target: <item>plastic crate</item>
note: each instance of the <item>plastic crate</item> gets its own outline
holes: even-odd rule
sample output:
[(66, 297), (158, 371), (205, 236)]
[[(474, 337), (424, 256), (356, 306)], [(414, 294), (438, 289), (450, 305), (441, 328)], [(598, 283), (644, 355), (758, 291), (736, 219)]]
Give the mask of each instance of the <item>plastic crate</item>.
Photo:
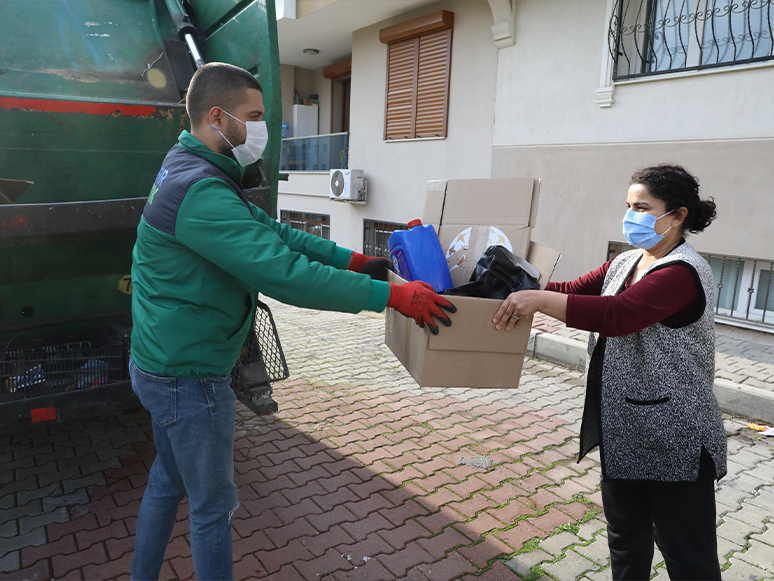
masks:
[(99, 386), (124, 380), (126, 376), (126, 358), (124, 346), (117, 334), (108, 329), (94, 328), (82, 333), (55, 338), (13, 339), (0, 344), (0, 397), (5, 400), (23, 398)]
[[(256, 383), (255, 364), (261, 364), (265, 373), (265, 379), (262, 374), (258, 374), (258, 381), (263, 380), (270, 383), (283, 380), (289, 378), (289, 372), (286, 360), (282, 350), (277, 329), (270, 310), (268, 306), (259, 301), (252, 332), (249, 336), (232, 373), (232, 381), (236, 389), (243, 387), (246, 382), (252, 384)], [(249, 365), (251, 369), (248, 378), (248, 373), (242, 373)]]

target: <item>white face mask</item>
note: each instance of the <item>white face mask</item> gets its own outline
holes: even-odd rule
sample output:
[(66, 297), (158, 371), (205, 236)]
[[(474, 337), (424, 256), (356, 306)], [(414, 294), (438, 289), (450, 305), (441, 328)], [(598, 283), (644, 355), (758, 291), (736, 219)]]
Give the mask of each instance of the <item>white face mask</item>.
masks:
[(244, 122), (224, 110), (227, 115), (246, 126), (246, 140), (244, 144), (235, 146), (218, 130), (221, 135), (232, 148), (232, 152), (237, 162), (244, 167), (248, 166), (256, 162), (261, 156), (266, 147), (268, 140), (268, 131), (265, 121), (251, 122)]

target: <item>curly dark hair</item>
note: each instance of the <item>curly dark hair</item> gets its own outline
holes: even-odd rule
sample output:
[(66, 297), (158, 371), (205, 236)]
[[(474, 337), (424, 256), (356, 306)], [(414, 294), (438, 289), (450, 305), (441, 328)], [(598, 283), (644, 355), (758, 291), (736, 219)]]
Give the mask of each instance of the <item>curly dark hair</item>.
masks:
[(699, 196), (699, 180), (680, 165), (660, 164), (639, 170), (632, 175), (631, 184), (640, 184), (646, 187), (649, 193), (665, 203), (667, 213), (684, 206), (689, 211), (681, 227), (683, 231), (689, 231), (693, 233), (699, 233), (709, 226), (716, 217), (716, 205), (712, 197), (702, 201)]

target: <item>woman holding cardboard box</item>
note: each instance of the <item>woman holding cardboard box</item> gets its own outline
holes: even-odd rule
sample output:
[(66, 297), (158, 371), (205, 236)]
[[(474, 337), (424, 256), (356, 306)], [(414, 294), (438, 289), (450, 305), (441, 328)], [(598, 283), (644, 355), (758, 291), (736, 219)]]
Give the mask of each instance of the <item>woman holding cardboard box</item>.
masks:
[(498, 329), (510, 330), (538, 310), (566, 322), (568, 326), (590, 331), (586, 398), (580, 437), (580, 459), (598, 445), (601, 451), (603, 504), (608, 527), (613, 579), (649, 579), (654, 549), (654, 533), (672, 579), (720, 580), (715, 523), (714, 480), (726, 475), (726, 439), (718, 404), (713, 394), (714, 358), (713, 276), (709, 265), (685, 240), (685, 231), (700, 233), (715, 217), (715, 202), (698, 198), (698, 180), (680, 166), (660, 165), (634, 173), (628, 194), (622, 234), (635, 249), (621, 254), (598, 269), (571, 282), (549, 284), (547, 290), (515, 292), (504, 301), (493, 321)]

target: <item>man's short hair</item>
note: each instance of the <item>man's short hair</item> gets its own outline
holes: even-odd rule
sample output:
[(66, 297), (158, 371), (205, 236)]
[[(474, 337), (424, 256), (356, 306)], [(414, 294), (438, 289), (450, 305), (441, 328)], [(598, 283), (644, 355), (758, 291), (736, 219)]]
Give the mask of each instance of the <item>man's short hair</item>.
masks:
[(247, 71), (239, 67), (225, 63), (213, 62), (200, 67), (194, 74), (190, 82), (186, 98), (186, 107), (193, 126), (198, 126), (205, 121), (212, 107), (220, 107), (230, 113), (246, 100), (245, 93), (247, 89), (255, 89), (262, 92), (262, 88), (258, 80)]

